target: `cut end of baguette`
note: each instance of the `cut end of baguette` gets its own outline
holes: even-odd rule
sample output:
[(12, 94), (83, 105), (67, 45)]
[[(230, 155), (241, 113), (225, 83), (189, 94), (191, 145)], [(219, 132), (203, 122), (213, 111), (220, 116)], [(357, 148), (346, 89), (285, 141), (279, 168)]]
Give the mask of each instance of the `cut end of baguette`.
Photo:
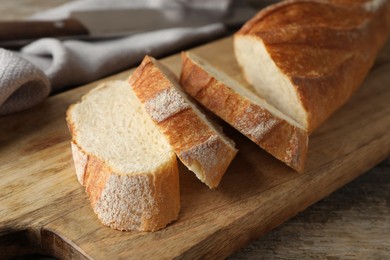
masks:
[(351, 96), (362, 83), (374, 63), (376, 56), (387, 40), (390, 32), (390, 1), (386, 0), (336, 1), (309, 1), (291, 0), (278, 3), (263, 9), (247, 22), (243, 26), (234, 36), (234, 49), (236, 57), (247, 79), (265, 99), (283, 112), (296, 120), (311, 133), (323, 123), (338, 109), (348, 101)]
[(268, 53), (265, 46), (262, 42), (260, 38), (256, 38), (252, 36), (237, 35), (234, 37), (235, 53), (236, 58), (242, 69), (246, 79), (254, 88), (257, 93), (275, 107), (285, 114), (293, 119), (306, 129), (309, 129), (308, 118), (308, 114), (301, 102), (296, 91), (289, 78), (280, 71)]
[(169, 223), (177, 219), (180, 206), (179, 181), (176, 157), (168, 143), (149, 118), (127, 83), (123, 81), (113, 81), (102, 84), (84, 96), (81, 102), (71, 106), (67, 112), (67, 121), (72, 137), (72, 149), (78, 180), (85, 187), (93, 208), (102, 223), (118, 230), (129, 230), (154, 231), (163, 228)]
[(303, 171), (307, 153), (308, 141), (308, 133), (296, 122), (282, 113), (272, 106), (221, 71), (218, 70), (196, 55), (186, 52), (182, 52), (183, 65), (181, 79), (181, 84), (186, 92), (197, 100), (207, 108), (245, 135), (255, 143), (278, 159), (282, 161), (292, 168), (300, 172)]
[(178, 83), (175, 75), (167, 68), (152, 57), (146, 56), (141, 64), (129, 79), (130, 84), (139, 99), (144, 105), (145, 109), (172, 146), (175, 152), (179, 158), (187, 168), (194, 172), (196, 176), (210, 188), (216, 188), (219, 184), (230, 163), (235, 156), (237, 152), (234, 146), (234, 142), (225, 136), (219, 128), (206, 117), (193, 102), (189, 100)]

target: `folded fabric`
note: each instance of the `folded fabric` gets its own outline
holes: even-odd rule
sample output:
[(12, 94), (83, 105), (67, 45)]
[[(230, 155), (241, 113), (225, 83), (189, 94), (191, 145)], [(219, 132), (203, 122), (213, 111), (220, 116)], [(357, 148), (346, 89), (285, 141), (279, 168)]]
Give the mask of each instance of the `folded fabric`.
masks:
[[(26, 46), (19, 52), (11, 52), (0, 48), (0, 115), (21, 111), (38, 103), (45, 99), (49, 93), (57, 93), (78, 85), (84, 84), (137, 65), (145, 54), (160, 56), (180, 50), (191, 44), (218, 37), (225, 33), (224, 24), (218, 23), (195, 28), (174, 28), (142, 33), (118, 39), (94, 42), (85, 42), (77, 40), (70, 40), (62, 41), (52, 38), (41, 39)], [(190, 0), (174, 1), (163, 0), (153, 1), (130, 1), (118, 0), (114, 1), (102, 0), (79, 0), (31, 17), (35, 19), (60, 19), (68, 17), (70, 12), (77, 10), (87, 10), (107, 8), (166, 8), (177, 8), (178, 12), (182, 11), (187, 8), (211, 8), (223, 12), (228, 12), (229, 0), (217, 1), (194, 1)]]
[(40, 102), (48, 96), (50, 91), (50, 85), (49, 81), (42, 70), (41, 70), (24, 59), (19, 57), (11, 52), (0, 48), (0, 115), (2, 115), (20, 111), (30, 107)]
[(20, 55), (27, 60), (43, 69), (50, 81), (52, 86), (52, 91), (58, 92), (73, 86), (87, 83), (97, 79), (134, 66), (143, 58), (145, 54), (150, 54), (154, 56), (159, 56), (173, 51), (177, 51), (186, 46), (198, 40), (204, 40), (224, 32), (224, 27), (220, 24), (213, 24), (208, 26), (197, 28), (174, 28), (139, 34), (120, 39), (100, 42), (85, 42), (73, 40), (69, 40), (62, 42), (56, 39), (48, 38), (42, 39), (32, 43), (22, 49)]

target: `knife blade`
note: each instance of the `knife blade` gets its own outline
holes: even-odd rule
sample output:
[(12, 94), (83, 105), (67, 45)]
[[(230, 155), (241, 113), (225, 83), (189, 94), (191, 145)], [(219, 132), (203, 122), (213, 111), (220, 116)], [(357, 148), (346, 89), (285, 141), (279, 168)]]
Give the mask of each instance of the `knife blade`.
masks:
[(11, 48), (20, 47), (30, 42), (43, 37), (54, 37), (62, 39), (71, 39), (96, 40), (107, 39), (129, 35), (136, 33), (170, 28), (175, 27), (196, 27), (218, 22), (222, 22), (229, 27), (239, 26), (255, 14), (256, 11), (245, 5), (241, 5), (234, 8), (233, 11), (226, 15), (218, 11), (181, 8), (181, 10), (173, 9), (122, 9), (79, 11), (72, 12), (69, 18), (63, 20), (51, 21), (38, 21), (34, 20), (16, 21), (6, 21), (0, 22), (0, 47)]

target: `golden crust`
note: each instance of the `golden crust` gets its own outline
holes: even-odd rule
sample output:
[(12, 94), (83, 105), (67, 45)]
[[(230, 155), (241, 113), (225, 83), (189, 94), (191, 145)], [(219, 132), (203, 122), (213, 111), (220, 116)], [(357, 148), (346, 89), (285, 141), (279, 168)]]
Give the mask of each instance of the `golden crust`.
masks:
[[(102, 223), (114, 229), (125, 231), (135, 230), (142, 231), (156, 231), (165, 227), (170, 223), (177, 219), (180, 208), (180, 199), (178, 170), (176, 158), (172, 157), (171, 161), (153, 173), (145, 173), (126, 175), (116, 173), (101, 160), (94, 156), (89, 155), (85, 175), (85, 188), (93, 209)], [(121, 196), (106, 196), (115, 191)], [(123, 205), (129, 206), (123, 211)], [(134, 196), (135, 189), (139, 192)], [(141, 197), (139, 191), (143, 191)]]
[(153, 58), (146, 56), (141, 64), (129, 79), (129, 83), (146, 110), (158, 127), (162, 133), (164, 133), (180, 160), (191, 170), (196, 174), (198, 178), (211, 188), (217, 187), (220, 181), (231, 161), (236, 155), (237, 151), (232, 144), (222, 140), (221, 136), (206, 123), (183, 98), (175, 88), (169, 78), (160, 69)]
[(372, 0), (364, 0), (358, 1), (350, 0), (311, 1), (293, 0), (273, 5), (261, 11), (249, 21), (235, 34), (235, 38), (244, 37), (250, 37), (257, 41), (262, 41), (272, 59), (281, 72), (287, 76), (295, 88), (302, 106), (307, 113), (308, 131), (312, 132), (336, 110), (344, 104), (363, 81), (373, 64), (378, 51), (382, 48), (390, 32), (390, 1)]
[(182, 52), (182, 70), (180, 82), (186, 92), (211, 111), (220, 117), (265, 150), (297, 171), (302, 171), (304, 167), (307, 152), (308, 138), (307, 132), (302, 129), (292, 125), (280, 118), (275, 116), (266, 109), (260, 106), (236, 92), (222, 82), (216, 79), (201, 67), (189, 58), (187, 54)]

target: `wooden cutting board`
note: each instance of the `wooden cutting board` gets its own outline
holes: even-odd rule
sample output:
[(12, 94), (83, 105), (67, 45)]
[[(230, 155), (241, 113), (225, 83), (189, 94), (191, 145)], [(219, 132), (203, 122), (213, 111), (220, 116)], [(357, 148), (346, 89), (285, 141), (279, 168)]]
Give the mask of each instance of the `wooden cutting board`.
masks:
[[(81, 96), (100, 82), (95, 82), (50, 98), (37, 107), (21, 113), (0, 118), (0, 258), (26, 253), (43, 253), (62, 258), (89, 258), (106, 259), (110, 257), (130, 259), (169, 258), (219, 258), (227, 256), (253, 239), (262, 235), (355, 178), (390, 155), (390, 48), (389, 43), (378, 57), (377, 62), (364, 84), (348, 103), (311, 136), (306, 170), (303, 174), (296, 173), (269, 155), (230, 127), (224, 125), (225, 132), (235, 140), (240, 151), (229, 168), (217, 190), (210, 190), (181, 165), (180, 167), (181, 209), (179, 220), (162, 230), (154, 233), (138, 232), (120, 232), (101, 225), (93, 212), (83, 188), (76, 179), (70, 148), (70, 137), (65, 120), (65, 111), (70, 104), (79, 100)], [(242, 79), (232, 51), (232, 38), (227, 38), (198, 48), (193, 51), (241, 81)], [(162, 60), (178, 74), (182, 63), (178, 54)], [(132, 71), (126, 71), (107, 79), (126, 79)]]

